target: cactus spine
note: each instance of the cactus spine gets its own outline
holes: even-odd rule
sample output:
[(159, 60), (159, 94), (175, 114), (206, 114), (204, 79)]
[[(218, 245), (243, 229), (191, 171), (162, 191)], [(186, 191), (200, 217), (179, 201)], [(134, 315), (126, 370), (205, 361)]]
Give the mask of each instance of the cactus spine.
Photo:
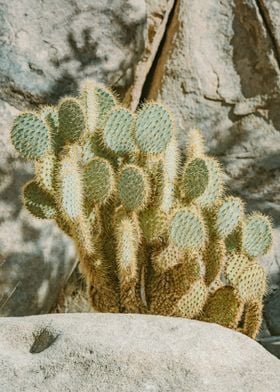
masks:
[(147, 103), (136, 113), (131, 113), (120, 105), (110, 91), (89, 81), (84, 84), (79, 98), (64, 98), (56, 107), (46, 107), (37, 113), (23, 113), (16, 118), (11, 133), (12, 142), (22, 156), (35, 162), (35, 178), (25, 186), (23, 191), (25, 206), (31, 213), (39, 218), (56, 220), (60, 228), (73, 238), (77, 246), (81, 269), (87, 280), (89, 297), (94, 308), (102, 312), (135, 312), (194, 318), (223, 325), (240, 331), (255, 338), (260, 325), (262, 308), (262, 299), (266, 289), (266, 274), (255, 257), (267, 253), (272, 243), (271, 225), (268, 218), (258, 213), (245, 217), (243, 204), (239, 198), (225, 195), (222, 178), (222, 171), (218, 162), (205, 154), (203, 138), (198, 130), (190, 130), (185, 159), (179, 152), (175, 136), (174, 122), (166, 107), (156, 103)]

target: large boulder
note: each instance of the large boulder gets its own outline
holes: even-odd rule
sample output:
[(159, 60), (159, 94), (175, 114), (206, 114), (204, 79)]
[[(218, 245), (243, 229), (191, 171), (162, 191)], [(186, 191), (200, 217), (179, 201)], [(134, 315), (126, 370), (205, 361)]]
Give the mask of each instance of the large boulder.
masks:
[(0, 319), (0, 370), (1, 390), (7, 392), (32, 391), (99, 391), (126, 392), (137, 391), (166, 392), (176, 391), (203, 392), (239, 391), (246, 392), (278, 392), (280, 383), (280, 362), (257, 343), (245, 336), (216, 325), (191, 320), (154, 316), (103, 314), (62, 314)]
[(275, 227), (275, 246), (270, 256), (263, 259), (263, 263), (269, 274), (272, 286), (280, 287), (280, 249), (279, 245), (280, 233), (280, 114), (279, 110), (280, 98), (280, 32), (279, 5), (277, 1), (233, 0), (208, 0), (202, 1), (182, 0), (177, 2), (162, 49), (151, 75), (151, 83), (146, 96), (166, 103), (172, 110), (179, 129), (179, 138), (183, 148), (188, 129), (192, 127), (201, 128), (205, 136), (210, 153), (214, 153), (223, 164), (226, 174), (227, 183), (232, 192), (244, 198), (248, 203), (248, 210), (258, 209), (270, 215)]
[(81, 81), (86, 78), (93, 78), (98, 81), (122, 89), (128, 86), (132, 79), (135, 65), (143, 50), (146, 22), (146, 6), (144, 0), (79, 0), (72, 1), (66, 0), (51, 0), (40, 2), (36, 0), (7, 0), (0, 3), (0, 33), (1, 37), (0, 64), (0, 82), (1, 92), (0, 97), (19, 105), (21, 100), (35, 103), (55, 101), (62, 95), (75, 93)]

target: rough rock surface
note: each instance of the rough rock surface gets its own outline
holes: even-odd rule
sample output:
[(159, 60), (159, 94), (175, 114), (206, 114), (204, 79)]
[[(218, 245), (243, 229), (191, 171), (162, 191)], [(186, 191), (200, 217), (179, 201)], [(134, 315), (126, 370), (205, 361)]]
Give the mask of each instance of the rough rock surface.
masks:
[(247, 201), (249, 210), (258, 209), (271, 215), (275, 226), (275, 247), (270, 256), (263, 260), (274, 285), (280, 287), (280, 249), (278, 245), (280, 241), (280, 114), (279, 110), (280, 98), (280, 37), (279, 2), (258, 0), (208, 0), (202, 1), (182, 0), (177, 3), (161, 53), (154, 67), (151, 84), (147, 97), (165, 102), (173, 110), (179, 129), (179, 136), (182, 146), (185, 142), (187, 130), (192, 127), (200, 127), (206, 138), (210, 152), (216, 155), (223, 164), (226, 172), (228, 185), (232, 192), (239, 195)]
[(280, 289), (276, 289), (270, 296), (265, 307), (265, 317), (267, 321), (268, 327), (271, 332), (271, 334), (279, 337), (279, 346), (280, 344)]
[(264, 347), (271, 353), (280, 359), (280, 336), (268, 336), (270, 337), (263, 338), (258, 341), (262, 344), (263, 348)]
[(146, 6), (144, 0), (115, 1), (77, 0), (48, 1), (26, 0), (21, 1), (12, 0), (0, 2), (0, 315), (15, 316), (50, 312), (75, 262), (74, 250), (70, 242), (52, 222), (43, 222), (36, 220), (23, 209), (20, 195), (22, 186), (32, 175), (32, 166), (18, 158), (10, 142), (9, 135), (12, 119), (19, 113), (14, 107), (21, 108), (46, 102), (53, 102), (65, 94), (75, 94), (82, 80), (88, 77), (123, 90), (130, 82), (138, 59), (143, 50), (146, 24)]
[(73, 245), (67, 237), (58, 229), (54, 223), (35, 219), (23, 208), (20, 196), (22, 185), (31, 177), (32, 169), (31, 165), (19, 159), (9, 139), (9, 132), (12, 119), (18, 112), (15, 108), (0, 100), (0, 225), (0, 315), (9, 316), (18, 316), (49, 312), (57, 298), (75, 263), (75, 254)]
[(280, 362), (257, 343), (243, 335), (213, 324), (209, 324), (196, 321), (154, 316), (102, 314), (69, 314), (65, 315), (50, 315), (19, 318), (0, 318), (0, 377), (2, 390), (7, 392), (30, 391), (57, 391), (61, 392), (76, 391), (134, 391), (169, 392), (173, 391), (220, 392), (225, 390), (229, 392), (278, 392), (280, 380)]
[(131, 81), (135, 64), (139, 58), (144, 46), (144, 37), (146, 22), (146, 8), (144, 0), (117, 0), (113, 2), (109, 0), (62, 0), (58, 2), (54, 0), (43, 0), (39, 2), (35, 0), (8, 0), (0, 3), (0, 34), (1, 38), (0, 65), (0, 82), (1, 92), (0, 97), (19, 106), (21, 99), (36, 103), (56, 100), (62, 95), (75, 93), (81, 81), (86, 78), (91, 78), (109, 85), (122, 88), (126, 87)]

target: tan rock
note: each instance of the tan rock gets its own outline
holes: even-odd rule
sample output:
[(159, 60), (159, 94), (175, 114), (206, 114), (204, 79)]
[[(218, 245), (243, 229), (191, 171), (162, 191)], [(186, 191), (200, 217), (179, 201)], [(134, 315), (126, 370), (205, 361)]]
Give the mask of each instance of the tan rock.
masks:
[(280, 381), (280, 362), (256, 342), (243, 335), (217, 325), (191, 320), (154, 316), (103, 314), (63, 314), (17, 318), (0, 318), (0, 370), (1, 390), (6, 392), (33, 391), (50, 392), (102, 391), (123, 392), (139, 391), (162, 392), (219, 392), (223, 391), (234, 392), (278, 392)]

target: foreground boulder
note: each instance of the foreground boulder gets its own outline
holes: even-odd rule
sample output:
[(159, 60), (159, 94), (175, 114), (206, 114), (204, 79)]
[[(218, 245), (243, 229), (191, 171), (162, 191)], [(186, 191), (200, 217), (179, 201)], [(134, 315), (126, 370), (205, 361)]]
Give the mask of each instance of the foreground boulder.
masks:
[(198, 392), (207, 391), (278, 392), (280, 383), (280, 362), (257, 343), (243, 335), (213, 324), (184, 319), (153, 316), (101, 314), (61, 314), (57, 315), (34, 316), (21, 318), (0, 318), (0, 370), (1, 390), (6, 392), (21, 391), (112, 391), (193, 391)]

